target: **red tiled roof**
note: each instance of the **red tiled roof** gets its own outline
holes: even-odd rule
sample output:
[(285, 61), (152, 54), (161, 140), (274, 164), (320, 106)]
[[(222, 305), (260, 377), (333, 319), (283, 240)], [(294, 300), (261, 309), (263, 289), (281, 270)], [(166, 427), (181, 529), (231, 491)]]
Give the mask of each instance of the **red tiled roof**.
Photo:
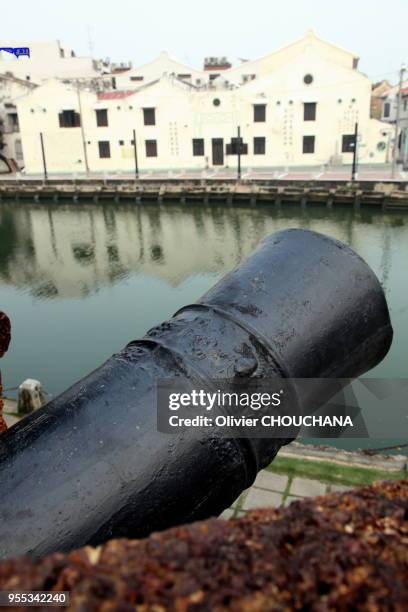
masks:
[(119, 91), (99, 92), (97, 95), (98, 100), (109, 100), (122, 99), (130, 96), (136, 93), (132, 90), (128, 90), (126, 91)]

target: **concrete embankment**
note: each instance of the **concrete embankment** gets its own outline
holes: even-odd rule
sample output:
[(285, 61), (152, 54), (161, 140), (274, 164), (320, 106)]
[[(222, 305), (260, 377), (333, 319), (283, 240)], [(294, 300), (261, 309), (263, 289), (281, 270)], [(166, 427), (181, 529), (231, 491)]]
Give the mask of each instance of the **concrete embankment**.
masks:
[(135, 181), (120, 179), (93, 179), (69, 180), (53, 179), (46, 181), (17, 179), (13, 182), (0, 180), (0, 199), (5, 200), (56, 201), (78, 201), (85, 200), (97, 203), (107, 201), (140, 203), (146, 201), (162, 203), (166, 201), (217, 203), (273, 204), (278, 206), (292, 203), (305, 206), (309, 203), (325, 205), (330, 208), (334, 205), (349, 205), (357, 208), (361, 206), (374, 206), (385, 209), (408, 209), (408, 182), (374, 181), (364, 181), (349, 183), (342, 181), (317, 181), (251, 180), (238, 181), (230, 179), (221, 180), (195, 179), (146, 179)]

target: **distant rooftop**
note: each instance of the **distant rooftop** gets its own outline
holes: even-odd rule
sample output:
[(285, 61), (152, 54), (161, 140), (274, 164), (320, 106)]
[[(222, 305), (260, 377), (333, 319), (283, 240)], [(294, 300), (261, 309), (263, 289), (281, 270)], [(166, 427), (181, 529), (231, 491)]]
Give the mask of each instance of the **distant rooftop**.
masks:
[(98, 100), (105, 100), (122, 99), (130, 96), (134, 94), (136, 92), (133, 90), (124, 90), (120, 91), (116, 90), (117, 91), (100, 92), (97, 94)]

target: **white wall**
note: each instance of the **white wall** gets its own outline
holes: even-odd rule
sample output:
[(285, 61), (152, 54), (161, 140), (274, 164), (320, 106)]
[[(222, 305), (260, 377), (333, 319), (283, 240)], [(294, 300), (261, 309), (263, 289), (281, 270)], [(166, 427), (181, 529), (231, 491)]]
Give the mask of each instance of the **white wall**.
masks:
[[(44, 85), (36, 89), (29, 95), (17, 100), (17, 104), (20, 128), (20, 132), (22, 136), (23, 150), (26, 172), (40, 173), (43, 169), (40, 136), (40, 131), (43, 135), (48, 169), (51, 171), (64, 170), (71, 172), (84, 171), (85, 167), (82, 141), (80, 128), (60, 128), (58, 114), (64, 109), (71, 110), (79, 110), (77, 90), (52, 79)], [(82, 93), (85, 106), (90, 106), (95, 96), (90, 94)]]
[(345, 50), (329, 42), (323, 40), (316, 35), (313, 30), (309, 30), (300, 39), (260, 58), (250, 61), (245, 62), (224, 72), (222, 76), (236, 82), (243, 82), (246, 76), (254, 75), (258, 78), (269, 74), (275, 70), (291, 62), (300, 55), (307, 53), (313, 49), (322, 59), (326, 59), (336, 66), (343, 67), (352, 70), (358, 58), (354, 53)]

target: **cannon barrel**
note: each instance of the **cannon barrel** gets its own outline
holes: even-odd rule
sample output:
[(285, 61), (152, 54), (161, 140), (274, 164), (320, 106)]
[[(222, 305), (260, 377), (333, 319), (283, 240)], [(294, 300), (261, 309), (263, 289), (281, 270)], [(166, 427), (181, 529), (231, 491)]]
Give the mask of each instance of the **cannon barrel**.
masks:
[(354, 378), (376, 365), (387, 354), (393, 336), (385, 297), (377, 278), (365, 262), (347, 246), (324, 235), (305, 230), (291, 229), (268, 236), (246, 260), (220, 281), (197, 302), (178, 311), (173, 318), (149, 331), (143, 339), (134, 341), (78, 383), (0, 436), (0, 556), (4, 558), (24, 553), (40, 556), (53, 551), (66, 551), (88, 543), (97, 544), (113, 537), (142, 537), (155, 530), (219, 514), (255, 479), (257, 471), (271, 462), (286, 439), (217, 438), (209, 434), (199, 439), (185, 431), (169, 436), (157, 430), (156, 395), (158, 379), (190, 380), (200, 386), (212, 379), (240, 377), (243, 381), (275, 376), (305, 378)]

